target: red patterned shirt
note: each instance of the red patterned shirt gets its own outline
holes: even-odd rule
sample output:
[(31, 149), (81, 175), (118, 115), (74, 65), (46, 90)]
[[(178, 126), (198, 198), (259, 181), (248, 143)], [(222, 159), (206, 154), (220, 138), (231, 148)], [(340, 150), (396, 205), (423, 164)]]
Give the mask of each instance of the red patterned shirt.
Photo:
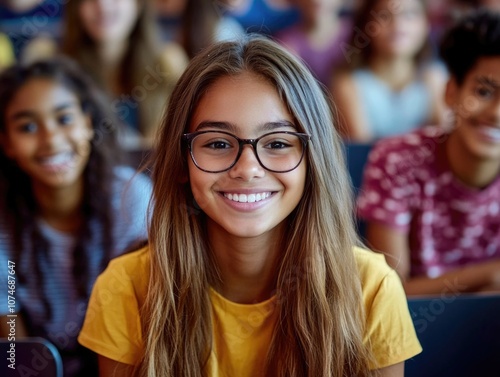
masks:
[(408, 235), (411, 255), (411, 276), (424, 275), (431, 277), (436, 277), (455, 268), (471, 263), (479, 262), (500, 257), (500, 176), (485, 188), (479, 189), (467, 186), (455, 178), (449, 167), (445, 153), (444, 142), (448, 136), (444, 130), (434, 127), (427, 127), (405, 135), (389, 138), (378, 142), (370, 154), (364, 173), (363, 183), (358, 200), (358, 214), (364, 221), (381, 223)]

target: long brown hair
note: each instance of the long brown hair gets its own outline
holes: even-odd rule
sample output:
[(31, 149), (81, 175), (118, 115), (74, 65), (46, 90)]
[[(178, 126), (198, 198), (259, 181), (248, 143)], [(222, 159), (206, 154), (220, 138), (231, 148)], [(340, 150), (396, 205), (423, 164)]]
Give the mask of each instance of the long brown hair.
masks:
[(368, 365), (371, 355), (368, 347), (362, 343), (365, 319), (362, 304), (361, 287), (352, 249), (357, 241), (352, 215), (351, 192), (340, 139), (334, 128), (331, 111), (321, 89), (309, 71), (293, 56), (275, 43), (262, 37), (251, 36), (241, 41), (220, 43), (206, 49), (194, 58), (174, 89), (160, 129), (152, 175), (154, 183), (154, 206), (149, 233), (151, 253), (151, 270), (148, 293), (141, 315), (145, 345), (141, 375), (150, 377), (185, 376), (202, 376), (211, 350), (212, 332), (209, 287), (215, 283), (217, 272), (206, 237), (203, 214), (195, 205), (190, 187), (186, 181), (188, 156), (181, 142), (181, 135), (187, 131), (191, 116), (204, 93), (218, 78), (250, 72), (258, 75), (274, 85), (295, 120), (300, 132), (312, 134), (312, 143), (307, 152), (307, 180), (303, 197), (288, 219), (289, 225), (277, 274), (277, 308), (279, 317), (267, 358), (267, 376), (312, 376), (316, 377), (347, 376), (370, 376)]
[[(124, 93), (134, 98), (134, 88), (141, 91), (136, 92), (142, 96), (145, 92), (144, 98), (136, 98), (139, 110), (139, 128), (142, 134), (150, 136), (158, 123), (161, 110), (169, 95), (177, 78), (173, 75), (169, 76), (168, 68), (162, 58), (161, 44), (159, 40), (160, 33), (155, 26), (154, 17), (151, 12), (148, 0), (134, 0), (139, 2), (139, 14), (135, 25), (128, 39), (127, 50), (119, 67), (120, 84)], [(64, 33), (62, 43), (62, 52), (78, 61), (83, 68), (91, 75), (102, 88), (111, 93), (111, 89), (107, 85), (102, 69), (103, 63), (99, 56), (96, 43), (85, 30), (79, 12), (82, 0), (71, 0), (65, 5), (64, 20)], [(149, 74), (148, 69), (158, 71), (157, 66), (161, 67), (160, 72), (163, 76), (158, 81), (158, 75), (154, 76), (156, 85), (149, 85), (145, 88), (144, 81)]]

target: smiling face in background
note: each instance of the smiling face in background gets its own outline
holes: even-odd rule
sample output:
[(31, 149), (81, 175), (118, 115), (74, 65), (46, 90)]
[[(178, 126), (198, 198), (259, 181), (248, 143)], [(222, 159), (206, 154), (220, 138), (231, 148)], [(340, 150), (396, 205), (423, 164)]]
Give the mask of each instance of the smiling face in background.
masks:
[(138, 0), (83, 0), (80, 5), (80, 15), (83, 26), (85, 30), (93, 40), (100, 43), (119, 42), (125, 40), (130, 36), (139, 16), (139, 7)]
[(20, 168), (30, 177), (34, 186), (50, 189), (57, 189), (66, 188), (83, 183), (82, 174), (89, 158), (93, 133), (90, 118), (87, 114), (83, 113), (80, 102), (73, 92), (62, 85), (49, 79), (39, 78), (33, 78), (20, 87), (17, 92), (8, 104), (5, 115), (5, 133), (3, 137), (3, 145), (6, 155), (15, 161)]
[[(239, 237), (257, 237), (276, 230), (296, 207), (303, 194), (306, 176), (306, 164), (305, 157), (297, 168), (287, 173), (273, 173), (263, 168), (259, 163), (251, 145), (245, 145), (238, 161), (231, 169), (218, 173), (205, 172), (196, 167), (189, 156), (189, 176), (192, 192), (198, 204), (208, 217), (208, 224), (213, 230)], [(197, 105), (190, 125), (189, 132), (213, 130), (229, 132), (240, 138), (249, 139), (258, 137), (272, 131), (290, 131), (301, 132), (294, 125), (294, 120), (273, 86), (257, 75), (246, 72), (237, 76), (223, 77), (211, 85)], [(254, 201), (241, 202), (241, 194), (248, 198), (251, 194)]]
[(472, 158), (482, 160), (496, 160), (500, 163), (500, 57), (481, 57), (465, 77), (463, 83), (459, 84), (453, 80), (448, 84), (446, 96), (447, 105), (454, 110), (456, 117), (456, 129), (453, 136), (460, 142), (462, 152)]

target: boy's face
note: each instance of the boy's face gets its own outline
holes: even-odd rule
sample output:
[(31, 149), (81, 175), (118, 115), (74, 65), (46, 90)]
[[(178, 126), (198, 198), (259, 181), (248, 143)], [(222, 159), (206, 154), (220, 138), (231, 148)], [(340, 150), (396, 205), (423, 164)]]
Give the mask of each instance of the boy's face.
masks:
[(500, 160), (500, 56), (479, 58), (473, 68), (469, 71), (460, 85), (452, 78), (448, 84), (446, 92), (446, 103), (454, 111), (456, 118), (456, 128), (455, 133), (461, 140), (463, 146), (467, 149), (466, 153), (470, 154), (481, 160)]

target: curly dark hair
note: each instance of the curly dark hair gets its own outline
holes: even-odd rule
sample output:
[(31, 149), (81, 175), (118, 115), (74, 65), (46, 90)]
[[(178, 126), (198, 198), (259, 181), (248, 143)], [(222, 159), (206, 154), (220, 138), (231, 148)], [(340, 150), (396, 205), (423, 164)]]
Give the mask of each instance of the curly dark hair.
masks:
[(462, 84), (467, 74), (473, 67), (479, 58), (484, 57), (500, 56), (500, 13), (487, 10), (488, 9), (480, 9), (465, 14), (460, 20), (445, 33), (440, 45), (440, 55), (447, 67), (452, 77), (456, 80), (459, 85)]
[[(65, 58), (57, 58), (49, 60), (36, 62), (26, 66), (18, 64), (4, 71), (0, 76), (0, 136), (6, 133), (6, 111), (13, 98), (21, 87), (31, 79), (43, 78), (55, 81), (74, 93), (79, 100), (83, 111), (90, 115), (94, 132), (89, 160), (84, 170), (84, 195), (81, 208), (82, 223), (72, 255), (73, 261), (73, 273), (79, 296), (88, 300), (89, 294), (89, 276), (86, 243), (91, 238), (90, 219), (101, 224), (103, 250), (105, 251), (100, 263), (102, 270), (107, 265), (113, 247), (110, 187), (115, 166), (122, 162), (122, 153), (117, 140), (117, 132), (120, 125), (112, 113), (108, 112), (107, 99), (73, 61)], [(27, 276), (32, 275), (36, 279), (39, 298), (43, 299), (47, 320), (52, 317), (49, 301), (42, 289), (44, 278), (36, 261), (40, 255), (46, 255), (49, 248), (48, 241), (43, 237), (36, 220), (38, 208), (32, 190), (30, 177), (0, 149), (0, 222), (4, 223), (8, 231), (6, 237), (10, 237), (13, 256), (15, 263), (25, 258), (31, 262), (24, 265), (18, 264), (20, 268), (17, 272), (21, 283), (26, 282)], [(35, 270), (28, 270), (31, 265)]]

